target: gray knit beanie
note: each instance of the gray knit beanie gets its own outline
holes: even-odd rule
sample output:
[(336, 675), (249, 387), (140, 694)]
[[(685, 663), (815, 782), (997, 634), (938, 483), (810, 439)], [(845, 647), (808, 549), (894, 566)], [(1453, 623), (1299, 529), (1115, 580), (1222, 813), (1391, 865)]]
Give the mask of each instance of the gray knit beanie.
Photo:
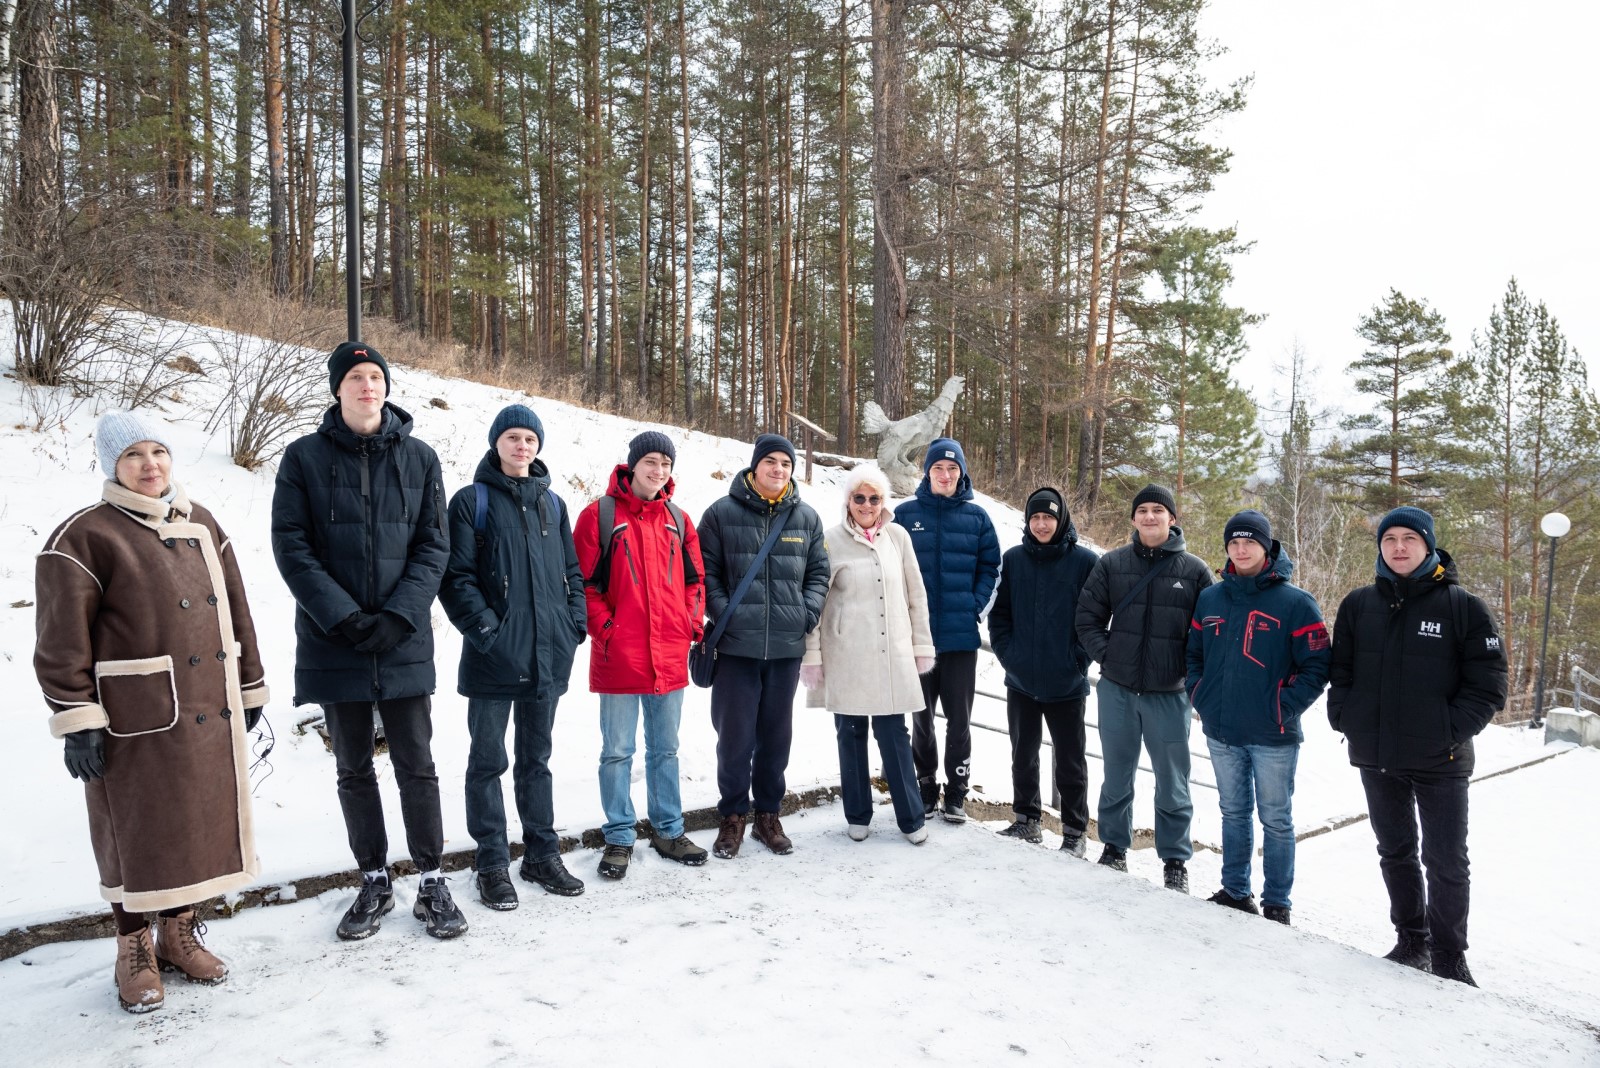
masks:
[(132, 445), (142, 441), (152, 441), (166, 447), (171, 454), (172, 449), (165, 427), (156, 421), (146, 419), (135, 411), (116, 411), (103, 414), (96, 423), (95, 444), (100, 470), (104, 478), (114, 480), (117, 462), (124, 451)]

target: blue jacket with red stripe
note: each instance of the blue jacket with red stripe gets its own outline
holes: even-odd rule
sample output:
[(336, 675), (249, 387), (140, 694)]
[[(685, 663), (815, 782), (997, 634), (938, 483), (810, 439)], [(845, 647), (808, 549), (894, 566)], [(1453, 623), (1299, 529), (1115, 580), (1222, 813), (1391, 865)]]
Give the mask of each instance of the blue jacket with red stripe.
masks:
[(1322, 692), (1329, 675), (1331, 656), (1329, 635), (1315, 598), (1289, 581), (1294, 566), (1275, 541), (1267, 564), (1257, 576), (1240, 577), (1229, 562), (1218, 583), (1200, 592), (1191, 623), (1187, 646), (1187, 690), (1208, 738), (1233, 746), (1299, 744), (1303, 739), (1299, 717)]

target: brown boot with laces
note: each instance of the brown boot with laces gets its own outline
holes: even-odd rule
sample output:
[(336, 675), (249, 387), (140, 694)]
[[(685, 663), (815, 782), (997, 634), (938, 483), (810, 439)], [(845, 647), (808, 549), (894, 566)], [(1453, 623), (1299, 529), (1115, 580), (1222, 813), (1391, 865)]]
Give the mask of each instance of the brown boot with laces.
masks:
[(718, 858), (729, 859), (737, 856), (744, 837), (746, 822), (746, 816), (742, 814), (728, 814), (723, 817), (718, 833), (714, 842), (713, 851)]
[(164, 989), (158, 969), (149, 926), (145, 926), (133, 933), (117, 935), (117, 955), (114, 972), (120, 1007), (131, 1013), (145, 1013), (160, 1007), (164, 1002)]
[(774, 854), (787, 855), (793, 852), (792, 840), (784, 833), (778, 813), (773, 812), (756, 812), (751, 837), (767, 846)]
[(204, 947), (201, 939), (206, 927), (198, 918), (191, 907), (175, 916), (159, 916), (156, 921), (156, 957), (162, 971), (177, 971), (191, 982), (213, 985), (223, 982), (228, 974), (228, 966)]

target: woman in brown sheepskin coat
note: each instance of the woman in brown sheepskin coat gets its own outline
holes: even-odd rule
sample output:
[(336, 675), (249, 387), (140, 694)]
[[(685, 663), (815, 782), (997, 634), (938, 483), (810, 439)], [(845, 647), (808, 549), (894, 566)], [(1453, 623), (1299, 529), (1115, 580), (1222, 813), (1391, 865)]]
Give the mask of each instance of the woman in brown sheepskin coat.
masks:
[[(194, 903), (243, 887), (258, 878), (249, 794), (246, 737), (269, 697), (235, 553), (209, 510), (193, 502), (171, 478), (172, 459), (163, 427), (134, 413), (107, 413), (96, 426), (96, 448), (107, 479), (99, 502), (72, 515), (50, 535), (36, 562), (36, 673), (50, 711), (51, 734), (64, 739), (68, 771), (83, 780), (102, 897), (110, 902), (119, 933), (115, 976), (121, 1007), (131, 1012), (149, 1011), (165, 1000), (160, 971), (173, 971), (194, 982), (215, 984), (226, 978), (227, 966), (204, 948)], [(153, 934), (144, 912), (158, 912)]]

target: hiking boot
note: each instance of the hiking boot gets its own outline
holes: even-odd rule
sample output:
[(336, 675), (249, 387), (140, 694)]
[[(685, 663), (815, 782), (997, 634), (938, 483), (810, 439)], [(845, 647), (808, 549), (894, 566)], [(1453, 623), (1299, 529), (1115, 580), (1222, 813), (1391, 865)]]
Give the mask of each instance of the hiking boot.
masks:
[(1291, 910), (1288, 906), (1264, 905), (1260, 914), (1267, 919), (1288, 926), (1292, 926), (1291, 919)]
[(214, 986), (224, 981), (228, 973), (227, 965), (207, 949), (201, 940), (206, 930), (205, 924), (197, 919), (194, 909), (189, 907), (175, 916), (158, 916), (153, 933), (157, 962), (163, 972), (174, 971), (181, 973), (188, 981)]
[(571, 897), (581, 895), (584, 890), (583, 882), (570, 874), (566, 869), (559, 853), (536, 861), (524, 855), (519, 872), (523, 879), (536, 883), (552, 894)]
[(706, 863), (708, 856), (707, 851), (692, 841), (687, 834), (681, 834), (671, 840), (661, 836), (653, 836), (651, 843), (656, 852), (665, 858), (687, 866), (700, 866)]
[(1478, 987), (1468, 968), (1464, 953), (1434, 949), (1431, 954), (1431, 970), (1434, 975), (1462, 983), (1469, 986)]
[(633, 852), (633, 846), (607, 842), (604, 847), (601, 859), (598, 866), (598, 875), (613, 880), (621, 880), (626, 876)]
[(476, 876), (476, 887), (482, 904), (488, 908), (498, 911), (508, 911), (516, 909), (518, 905), (518, 895), (506, 867), (483, 871), (479, 871)]
[(1083, 834), (1075, 834), (1068, 832), (1063, 835), (1062, 842), (1059, 850), (1075, 858), (1082, 859), (1086, 858), (1086, 840)]
[(117, 936), (117, 955), (114, 970), (114, 978), (121, 1008), (130, 1013), (144, 1013), (161, 1007), (164, 1002), (164, 990), (158, 966), (150, 928), (146, 926), (135, 932)]
[(847, 834), (850, 839), (857, 842), (864, 841), (870, 834), (870, 826), (863, 824), (847, 824)]
[(912, 831), (904, 833), (906, 840), (912, 844), (917, 846), (921, 846), (927, 841), (929, 833), (925, 825), (919, 827)]
[(1430, 951), (1426, 936), (1401, 931), (1397, 937), (1396, 945), (1383, 958), (1424, 972), (1431, 972), (1432, 966)]
[(426, 933), (440, 939), (451, 939), (467, 932), (468, 924), (458, 906), (454, 903), (446, 881), (442, 878), (433, 878), (420, 885), (413, 909), (414, 917), (424, 922)]
[(1164, 864), (1164, 888), (1186, 894), (1189, 892), (1189, 886), (1187, 869), (1184, 861), (1176, 859), (1167, 859)]
[(713, 852), (718, 858), (731, 859), (738, 855), (744, 836), (747, 816), (735, 813), (724, 816), (714, 843)]
[(1098, 860), (1099, 865), (1106, 866), (1120, 872), (1126, 873), (1128, 871), (1125, 850), (1110, 844), (1105, 844)]
[(958, 797), (953, 798), (948, 796), (939, 813), (945, 821), (958, 824), (967, 822), (968, 816), (964, 807), (964, 798)]
[(1017, 838), (1032, 844), (1042, 844), (1042, 832), (1039, 819), (1023, 818), (1015, 820), (1008, 828), (998, 833), (1002, 836)]
[(777, 812), (756, 812), (751, 837), (765, 845), (774, 853), (780, 855), (787, 855), (793, 852), (793, 843), (784, 832)]
[(349, 941), (366, 939), (379, 930), (382, 918), (394, 908), (392, 883), (386, 873), (374, 879), (363, 875), (363, 881), (355, 900), (342, 917), (336, 932), (339, 939)]
[(1231, 908), (1253, 915), (1260, 915), (1253, 893), (1243, 898), (1236, 898), (1225, 889), (1219, 889), (1216, 893), (1207, 898), (1207, 901)]

